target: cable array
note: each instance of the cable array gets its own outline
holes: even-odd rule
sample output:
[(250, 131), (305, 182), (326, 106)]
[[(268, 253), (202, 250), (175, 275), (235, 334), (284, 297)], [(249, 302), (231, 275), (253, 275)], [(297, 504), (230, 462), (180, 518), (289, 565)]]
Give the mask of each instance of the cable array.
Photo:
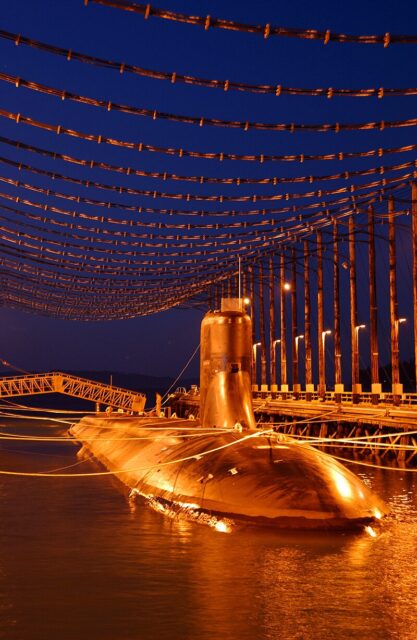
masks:
[(166, 120), (179, 123), (196, 125), (200, 127), (208, 126), (237, 129), (244, 131), (255, 130), (296, 133), (296, 132), (337, 133), (345, 131), (362, 131), (391, 129), (417, 126), (417, 118), (387, 121), (375, 121), (360, 123), (324, 123), (318, 124), (296, 123), (274, 123), (250, 121), (228, 120), (203, 116), (174, 114), (153, 109), (148, 109), (122, 104), (106, 99), (98, 99), (59, 89), (0, 72), (0, 81), (13, 85), (17, 88), (23, 87), (32, 91), (90, 106), (102, 108), (109, 112), (114, 111), (149, 118), (153, 120)]
[[(23, 124), (59, 135), (63, 135), (91, 142), (129, 149), (139, 152), (159, 153), (180, 158), (187, 157), (195, 159), (206, 159), (222, 161), (226, 160), (235, 161), (248, 161), (261, 163), (270, 162), (296, 162), (303, 163), (310, 160), (319, 161), (342, 161), (355, 158), (381, 157), (388, 153), (406, 152), (414, 149), (412, 145), (384, 149), (380, 147), (364, 151), (352, 152), (334, 152), (323, 154), (270, 154), (266, 153), (254, 154), (245, 154), (222, 152), (206, 152), (190, 150), (179, 148), (162, 147), (141, 142), (123, 140), (98, 134), (86, 133), (76, 130), (67, 128), (61, 124), (56, 125), (37, 120), (18, 113), (14, 113), (7, 110), (0, 109), (0, 117), (13, 121), (17, 124)], [(92, 164), (99, 166), (99, 162)]]
[(408, 96), (417, 95), (417, 87), (397, 88), (376, 87), (372, 88), (359, 88), (355, 89), (331, 87), (323, 88), (288, 87), (280, 84), (269, 85), (234, 81), (229, 79), (223, 80), (202, 78), (188, 74), (184, 75), (175, 71), (170, 72), (148, 69), (135, 65), (123, 62), (118, 62), (78, 52), (74, 50), (55, 46), (11, 32), (0, 30), (0, 38), (12, 42), (17, 46), (25, 46), (64, 58), (68, 61), (75, 61), (99, 67), (115, 70), (122, 74), (128, 73), (142, 77), (167, 81), (173, 85), (177, 83), (219, 89), (223, 91), (233, 90), (258, 94), (269, 94), (277, 97), (286, 95), (297, 96), (323, 97), (329, 99), (336, 97), (375, 97), (379, 99), (389, 97)]
[[(275, 26), (268, 23), (264, 25), (249, 24), (210, 16), (195, 16), (153, 7), (150, 3), (146, 4), (133, 3), (128, 0), (90, 0), (91, 3), (119, 9), (143, 15), (145, 19), (153, 17), (175, 22), (183, 23), (202, 27), (207, 31), (212, 28), (216, 28), (231, 31), (257, 34), (268, 40), (270, 36), (295, 38), (307, 40), (317, 40), (326, 45), (330, 42), (368, 44), (382, 44), (385, 49), (391, 44), (417, 44), (417, 35), (395, 35), (388, 32), (380, 35), (351, 35), (334, 32), (330, 30), (302, 29)], [(84, 0), (84, 5), (88, 5), (89, 0)]]
[[(59, 88), (61, 83), (42, 84), (2, 70), (0, 81), (11, 88), (14, 110), (0, 109), (0, 118), (22, 126), (22, 138), (0, 136), (0, 142), (11, 152), (0, 156), (0, 303), (44, 314), (74, 319), (95, 320), (135, 317), (181, 305), (202, 305), (212, 287), (232, 295), (232, 284), (240, 261), (244, 270), (302, 241), (311, 241), (319, 231), (344, 224), (349, 216), (359, 217), (372, 205), (382, 210), (388, 197), (399, 196), (396, 216), (408, 216), (412, 204), (399, 201), (417, 176), (417, 144), (393, 144), (356, 151), (349, 134), (386, 131), (392, 140), (399, 130), (416, 127), (417, 118), (401, 119), (378, 117), (375, 121), (349, 122), (347, 118), (317, 118), (317, 125), (283, 116), (271, 123), (252, 113), (246, 120), (229, 114), (227, 118), (172, 113), (170, 109), (148, 108), (122, 103), (107, 88), (104, 99)], [(417, 88), (305, 88), (245, 81), (221, 80), (152, 69), (79, 52), (1, 29), (0, 40), (89, 66), (94, 74), (100, 68), (134, 76), (164, 80), (177, 92), (180, 84), (220, 89), (225, 97), (230, 90), (260, 94), (326, 97), (373, 97), (377, 99), (417, 95)], [(246, 24), (209, 17), (189, 16), (123, 0), (93, 0), (97, 3), (172, 21), (251, 33), (328, 41), (384, 44), (414, 42), (415, 36), (352, 36), (335, 33)], [(31, 105), (34, 94), (42, 94), (46, 109), (55, 108), (64, 101), (66, 114), (73, 103), (107, 111), (105, 134), (82, 129), (88, 110), (78, 109), (76, 130), (66, 121), (56, 125), (54, 116), (39, 120), (21, 112), (23, 99)], [(220, 129), (227, 149), (227, 129), (251, 132), (235, 151), (192, 149), (184, 125), (193, 124), (192, 137), (204, 126)], [(132, 122), (114, 115), (122, 113), (152, 121), (159, 136), (158, 122), (171, 121), (176, 130), (175, 147), (165, 134), (161, 145), (136, 139), (135, 133), (125, 133)], [(282, 164), (272, 175), (256, 165), (251, 176), (239, 168), (236, 176), (222, 173), (225, 161)], [(342, 163), (342, 170), (298, 172), (299, 165), (311, 162)], [(294, 133), (298, 136), (274, 138), (254, 140), (260, 131)], [(324, 149), (322, 134), (343, 132), (336, 150), (332, 139)], [(216, 160), (218, 172), (196, 169), (199, 160)], [(166, 189), (166, 181), (191, 183), (193, 188)], [(304, 132), (314, 132), (314, 147), (303, 147)], [(409, 154), (397, 164), (384, 160), (388, 154)], [(94, 158), (81, 151), (84, 143), (94, 143)], [(118, 177), (104, 181), (96, 173), (104, 170)], [(180, 172), (174, 164), (183, 160), (190, 168)], [(23, 158), (27, 153), (37, 155), (39, 163)], [(36, 140), (49, 135), (50, 141), (46, 146)], [(80, 151), (69, 154), (70, 140)], [(56, 162), (73, 168), (54, 170)], [(155, 189), (149, 180), (163, 181)], [(363, 166), (351, 166), (356, 159), (364, 162)], [(138, 184), (138, 178), (148, 180), (148, 184)], [(265, 193), (257, 187), (271, 185)], [(33, 177), (20, 179), (23, 172)]]

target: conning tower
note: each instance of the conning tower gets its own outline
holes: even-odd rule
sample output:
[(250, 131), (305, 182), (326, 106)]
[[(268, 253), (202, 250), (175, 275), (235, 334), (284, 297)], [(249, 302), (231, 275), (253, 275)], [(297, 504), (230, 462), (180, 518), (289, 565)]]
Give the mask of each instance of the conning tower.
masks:
[(201, 426), (209, 428), (215, 427), (230, 428), (240, 424), (244, 430), (256, 428), (252, 404), (251, 379), (252, 355), (252, 342), (251, 319), (246, 313), (241, 299), (223, 299), (221, 310), (208, 312), (201, 323), (200, 406)]

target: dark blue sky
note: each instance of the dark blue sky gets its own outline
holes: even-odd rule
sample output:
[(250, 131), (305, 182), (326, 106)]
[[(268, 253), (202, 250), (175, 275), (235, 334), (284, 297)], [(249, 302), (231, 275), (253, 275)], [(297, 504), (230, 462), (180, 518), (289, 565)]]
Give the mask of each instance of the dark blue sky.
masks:
[[(309, 42), (228, 32), (166, 22), (94, 5), (84, 6), (83, 0), (17, 0), (2, 4), (0, 28), (53, 44), (110, 59), (119, 60), (149, 68), (221, 79), (304, 87), (417, 87), (416, 45), (376, 46)], [(0, 40), (0, 70), (26, 79), (94, 97), (168, 112), (245, 120), (315, 123), (405, 119), (415, 117), (417, 97), (376, 99), (275, 97), (194, 87), (147, 79), (72, 62)], [(197, 345), (201, 312), (194, 310), (175, 310), (126, 321), (82, 323), (35, 316), (3, 308), (0, 312), (1, 339), (0, 356), (26, 369), (105, 369), (175, 376)], [(222, 150), (240, 153), (323, 153), (405, 145), (417, 142), (414, 128), (334, 134), (289, 134), (219, 129), (152, 120), (78, 105), (0, 83), (0, 108), (80, 130), (156, 144), (208, 151)], [(352, 33), (417, 33), (417, 4), (413, 2), (333, 2), (186, 2), (161, 0), (161, 7), (187, 13), (217, 16), (245, 22), (320, 29)], [(218, 176), (258, 176), (322, 174), (341, 171), (341, 164), (316, 162), (300, 165), (238, 163), (172, 158), (155, 154), (141, 154), (60, 137), (0, 119), (0, 135), (81, 157), (152, 170)], [(90, 172), (1, 146), (0, 153), (12, 159), (75, 176), (106, 182), (117, 182), (106, 172)], [(236, 193), (235, 187), (196, 185), (120, 177), (118, 185), (198, 193)], [(49, 187), (47, 180), (1, 167), (1, 175)], [(375, 166), (375, 159), (344, 162), (343, 170)], [(415, 153), (385, 157), (385, 165), (415, 159)], [(404, 261), (399, 272), (407, 283), (409, 262)], [(271, 186), (258, 188), (257, 193), (271, 193)], [(16, 195), (14, 187), (4, 187), (0, 190)], [(239, 193), (252, 193), (254, 189), (241, 187)], [(166, 206), (167, 201), (157, 201), (156, 206)], [(139, 204), (149, 205), (149, 201), (137, 199)]]

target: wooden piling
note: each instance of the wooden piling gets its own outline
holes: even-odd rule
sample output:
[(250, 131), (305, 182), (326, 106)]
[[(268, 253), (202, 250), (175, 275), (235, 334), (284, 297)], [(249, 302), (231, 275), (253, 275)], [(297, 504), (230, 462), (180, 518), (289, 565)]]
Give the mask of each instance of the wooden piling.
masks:
[(280, 254), (280, 326), (280, 335), (281, 371), (281, 386), (287, 384), (287, 369), (286, 346), (286, 327), (285, 290), (284, 286), (285, 282), (285, 269), (284, 254), (282, 250)]
[(291, 250), (291, 313), (292, 325), (291, 329), (292, 341), (292, 376), (293, 388), (297, 388), (299, 379), (298, 370), (298, 351), (296, 343), (297, 342), (296, 337), (298, 333), (297, 303), (297, 297), (296, 266), (296, 252), (294, 246)]
[[(254, 276), (254, 272), (253, 267), (251, 264), (248, 268), (249, 285), (250, 303), (250, 312), (252, 323), (252, 345), (254, 345), (256, 340), (255, 313), (255, 297)], [(254, 351), (252, 347), (252, 383), (256, 385), (256, 371), (255, 364)]]
[(351, 356), (352, 378), (352, 392), (354, 391), (355, 387), (359, 382), (359, 367), (357, 329), (357, 293), (356, 270), (356, 249), (355, 226), (353, 215), (351, 215), (348, 222), (349, 240), (349, 270), (350, 292), (350, 317), (351, 339)]
[(369, 260), (369, 291), (370, 313), (370, 339), (371, 361), (371, 384), (379, 384), (379, 359), (378, 346), (377, 323), (377, 301), (376, 278), (375, 245), (374, 212), (373, 205), (368, 206), (368, 238)]
[(416, 386), (417, 384), (417, 183), (412, 183), (412, 244), (413, 266), (413, 314), (414, 336), (414, 348), (415, 366)]
[(340, 322), (340, 287), (339, 264), (339, 241), (337, 221), (335, 219), (333, 226), (333, 274), (334, 296), (333, 302), (334, 320), (334, 357), (335, 379), (335, 384), (342, 384), (341, 349)]
[(266, 361), (266, 343), (265, 320), (265, 312), (264, 305), (265, 301), (264, 290), (264, 273), (262, 260), (259, 264), (259, 316), (260, 332), (260, 336), (261, 368), (261, 385), (266, 385), (266, 376), (267, 372)]
[(310, 288), (310, 259), (308, 242), (304, 240), (304, 301), (305, 323), (304, 336), (305, 334), (305, 379), (306, 385), (312, 385), (312, 360), (311, 337), (311, 306), (310, 299), (311, 301)]
[(274, 284), (274, 267), (273, 256), (271, 256), (269, 262), (269, 334), (270, 360), (270, 385), (276, 385), (276, 351), (274, 343), (275, 337), (275, 307)]
[(389, 240), (389, 283), (390, 305), (391, 341), (391, 355), (392, 377), (392, 385), (396, 385), (400, 383), (399, 368), (399, 344), (398, 335), (399, 331), (396, 272), (396, 244), (395, 221), (395, 215), (394, 198), (390, 196), (388, 202), (388, 218)]
[(317, 254), (317, 309), (318, 349), (319, 379), (318, 390), (319, 396), (325, 396), (325, 363), (324, 318), (323, 295), (323, 255), (322, 234), (320, 230), (317, 230), (316, 234)]

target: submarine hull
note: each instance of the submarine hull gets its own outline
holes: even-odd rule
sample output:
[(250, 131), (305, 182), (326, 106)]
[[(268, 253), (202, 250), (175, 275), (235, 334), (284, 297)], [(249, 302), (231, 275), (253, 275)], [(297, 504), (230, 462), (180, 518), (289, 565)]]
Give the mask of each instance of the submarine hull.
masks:
[(71, 435), (83, 444), (83, 448), (99, 461), (135, 494), (142, 496), (161, 511), (186, 514), (190, 512), (198, 521), (201, 513), (234, 522), (285, 529), (355, 529), (378, 520), (388, 512), (385, 504), (365, 486), (359, 478), (327, 454), (278, 434), (267, 434), (257, 431), (244, 432), (232, 431), (203, 432), (192, 421), (123, 417), (117, 418), (87, 417), (71, 428)]

